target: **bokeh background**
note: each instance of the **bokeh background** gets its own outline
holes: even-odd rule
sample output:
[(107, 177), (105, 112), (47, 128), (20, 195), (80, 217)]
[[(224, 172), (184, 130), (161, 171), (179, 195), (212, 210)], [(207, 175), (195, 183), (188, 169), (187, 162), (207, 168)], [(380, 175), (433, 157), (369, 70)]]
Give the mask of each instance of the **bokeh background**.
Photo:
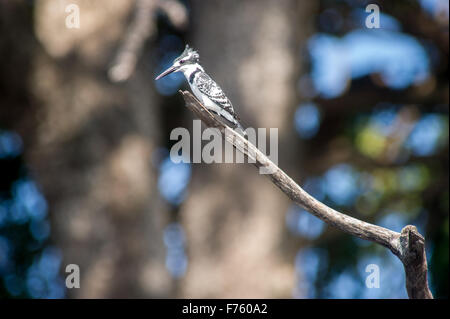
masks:
[[(192, 128), (192, 114), (186, 110), (178, 90), (187, 87), (182, 75), (175, 74), (155, 83), (154, 78), (189, 44), (200, 51), (202, 65), (226, 91), (246, 126), (279, 128), (279, 165), (317, 199), (354, 217), (398, 231), (407, 224), (414, 224), (425, 237), (431, 290), (437, 298), (448, 298), (449, 220), (449, 116), (448, 51), (449, 31), (449, 3), (444, 0), (414, 0), (380, 1), (335, 0), (305, 1), (289, 0), (208, 1), (104, 0), (1, 0), (0, 5), (0, 297), (5, 298), (244, 298), (407, 298), (402, 263), (385, 248), (352, 237), (330, 227), (298, 207), (249, 164), (174, 164), (169, 158), (171, 129), (178, 127)], [(65, 266), (76, 263), (82, 272), (80, 289), (65, 289)], [(381, 29), (365, 28), (366, 4), (375, 3), (381, 8)], [(365, 287), (367, 264), (378, 264), (381, 277), (379, 290)], [(66, 7), (73, 3), (80, 7), (80, 29), (66, 28)]]

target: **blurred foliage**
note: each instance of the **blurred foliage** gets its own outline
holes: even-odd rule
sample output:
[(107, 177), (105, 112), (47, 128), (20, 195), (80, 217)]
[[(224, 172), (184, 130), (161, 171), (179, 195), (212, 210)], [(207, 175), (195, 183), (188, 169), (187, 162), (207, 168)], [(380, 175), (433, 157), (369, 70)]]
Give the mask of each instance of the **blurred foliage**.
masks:
[[(308, 48), (311, 64), (309, 79), (302, 78), (301, 83), (313, 82), (315, 93), (307, 92), (309, 86), (300, 86), (301, 94), (309, 96), (318, 112), (302, 112), (302, 119), (295, 118), (296, 124), (300, 138), (307, 139), (311, 149), (326, 149), (327, 145), (339, 145), (341, 153), (348, 154), (344, 160), (327, 168), (322, 174), (306, 180), (303, 187), (317, 198), (354, 216), (397, 231), (407, 224), (415, 224), (426, 239), (431, 289), (437, 298), (448, 297), (448, 141), (449, 137), (448, 106), (448, 44), (428, 32), (424, 26), (411, 24), (405, 16), (405, 11), (428, 20), (448, 35), (448, 1), (399, 1), (394, 4), (381, 2), (381, 29), (364, 29), (366, 1), (323, 1), (317, 21), (317, 33), (309, 41)], [(300, 250), (297, 260), (299, 278), (298, 295), (316, 298), (406, 298), (402, 265), (388, 250), (329, 229), (319, 236), (310, 232), (317, 228), (311, 221), (306, 228), (303, 215), (287, 219), (296, 235), (304, 239), (311, 248)], [(380, 289), (365, 288), (365, 267), (372, 263), (379, 266), (381, 277)], [(420, 102), (402, 103), (409, 96), (416, 96), (426, 86), (428, 91)], [(314, 128), (314, 134), (304, 135), (309, 123), (317, 123), (317, 113), (322, 117), (320, 129)], [(368, 91), (383, 89), (376, 101), (372, 101)], [(337, 99), (338, 116), (330, 107), (332, 99)], [(324, 151), (317, 157), (332, 156)], [(433, 101), (432, 95), (439, 96), (437, 103)], [(305, 107), (300, 104), (298, 113)]]
[(0, 297), (33, 298), (64, 298), (64, 286), (63, 281), (59, 274), (62, 254), (49, 243), (50, 227), (47, 215), (47, 204), (37, 185), (31, 178), (22, 157), (22, 140), (17, 134), (6, 131), (0, 131), (0, 198), (0, 277), (2, 281), (0, 288)]

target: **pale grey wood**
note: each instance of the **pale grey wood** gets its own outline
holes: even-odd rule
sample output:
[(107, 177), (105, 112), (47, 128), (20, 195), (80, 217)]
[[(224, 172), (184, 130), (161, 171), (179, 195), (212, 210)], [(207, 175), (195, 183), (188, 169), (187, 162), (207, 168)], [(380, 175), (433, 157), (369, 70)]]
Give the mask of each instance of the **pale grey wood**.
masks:
[(188, 108), (209, 127), (214, 127), (220, 130), (224, 138), (248, 157), (255, 160), (256, 167), (264, 167), (274, 173), (267, 175), (276, 186), (294, 202), (325, 222), (351, 235), (377, 243), (391, 250), (404, 264), (406, 279), (406, 288), (410, 299), (429, 299), (433, 297), (428, 285), (427, 274), (427, 263), (425, 251), (425, 240), (419, 233), (416, 227), (411, 225), (405, 226), (400, 233), (362, 221), (330, 208), (310, 195), (305, 191), (281, 169), (276, 165), (254, 145), (219, 120), (211, 113), (188, 91), (180, 91)]

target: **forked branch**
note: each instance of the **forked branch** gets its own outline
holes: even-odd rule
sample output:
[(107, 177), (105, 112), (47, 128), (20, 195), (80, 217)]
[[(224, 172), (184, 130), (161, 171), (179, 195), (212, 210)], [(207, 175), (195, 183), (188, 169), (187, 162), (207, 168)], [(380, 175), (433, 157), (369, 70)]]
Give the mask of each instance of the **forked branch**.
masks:
[(305, 191), (293, 180), (254, 145), (232, 129), (220, 121), (212, 114), (190, 93), (186, 91), (180, 91), (188, 108), (209, 127), (218, 128), (226, 140), (245, 155), (254, 160), (257, 167), (263, 167), (272, 174), (266, 174), (278, 188), (294, 202), (325, 222), (351, 235), (377, 243), (391, 250), (403, 263), (406, 276), (406, 288), (410, 299), (428, 299), (433, 297), (428, 286), (427, 273), (427, 263), (425, 251), (425, 242), (423, 236), (419, 234), (416, 227), (411, 225), (404, 227), (400, 233), (362, 221), (337, 211), (331, 208), (314, 198)]

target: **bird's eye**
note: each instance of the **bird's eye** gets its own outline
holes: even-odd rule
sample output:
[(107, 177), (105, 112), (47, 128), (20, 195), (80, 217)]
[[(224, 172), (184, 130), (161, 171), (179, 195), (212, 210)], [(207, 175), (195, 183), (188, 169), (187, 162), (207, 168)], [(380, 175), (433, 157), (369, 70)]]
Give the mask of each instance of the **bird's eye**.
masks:
[(181, 59), (180, 64), (184, 64), (185, 62), (186, 61), (182, 60)]

